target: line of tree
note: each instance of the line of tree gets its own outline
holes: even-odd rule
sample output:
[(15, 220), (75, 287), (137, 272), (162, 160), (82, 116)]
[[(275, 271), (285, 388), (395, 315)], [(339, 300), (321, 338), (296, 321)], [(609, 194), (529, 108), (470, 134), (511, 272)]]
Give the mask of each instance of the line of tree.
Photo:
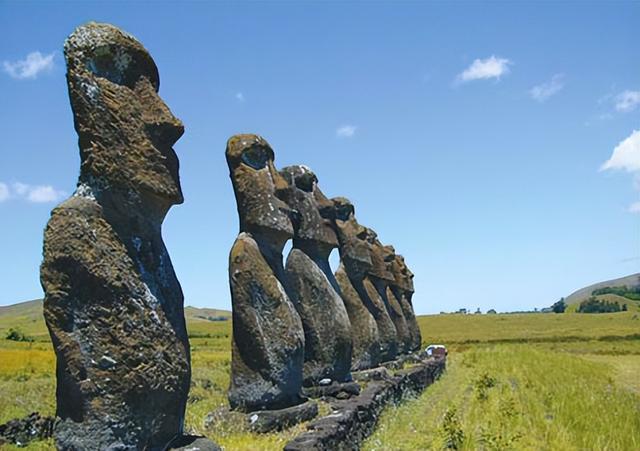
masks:
[(605, 287), (594, 290), (592, 293), (593, 296), (596, 296), (608, 294), (614, 294), (631, 300), (640, 301), (640, 286), (630, 288), (626, 286), (612, 287)]
[(584, 301), (579, 304), (577, 311), (579, 313), (610, 313), (624, 311), (628, 310), (626, 304), (621, 305), (617, 302), (601, 300), (596, 299), (593, 295), (591, 297)]

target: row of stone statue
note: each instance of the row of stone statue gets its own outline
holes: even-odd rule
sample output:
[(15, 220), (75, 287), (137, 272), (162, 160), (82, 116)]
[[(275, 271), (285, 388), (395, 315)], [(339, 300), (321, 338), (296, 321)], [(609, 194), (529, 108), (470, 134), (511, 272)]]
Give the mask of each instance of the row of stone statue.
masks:
[[(45, 231), (40, 280), (45, 293), (44, 314), (56, 355), (56, 447), (67, 450), (162, 450), (182, 447), (185, 411), (191, 376), (190, 348), (184, 317), (183, 294), (161, 235), (162, 221), (172, 205), (183, 203), (178, 159), (172, 147), (185, 129), (159, 96), (159, 72), (151, 56), (134, 37), (108, 24), (89, 23), (75, 29), (64, 45), (69, 95), (80, 152), (80, 173), (75, 193), (53, 210)], [(374, 232), (357, 224), (350, 203), (344, 199), (327, 200), (317, 188), (315, 176), (304, 167), (289, 167), (280, 174), (274, 168), (272, 150), (264, 140), (254, 135), (235, 136), (228, 142), (227, 157), (238, 203), (241, 233), (233, 247), (229, 266), (233, 303), (233, 350), (230, 398), (232, 406), (248, 409), (271, 409), (298, 403), (303, 378), (311, 384), (324, 377), (339, 381), (349, 378), (349, 370), (369, 367), (419, 346), (420, 337), (411, 306), (412, 277), (401, 258), (378, 242)], [(328, 254), (339, 244), (342, 264), (334, 279), (327, 261)], [(295, 244), (284, 269), (281, 254), (284, 243), (293, 236)]]
[[(413, 275), (392, 246), (383, 246), (372, 229), (364, 227), (357, 222), (352, 204), (345, 198), (328, 199), (319, 188), (316, 175), (306, 166), (289, 166), (278, 172), (274, 165), (274, 153), (268, 142), (258, 135), (235, 135), (227, 143), (226, 157), (236, 198), (241, 230), (230, 252), (229, 273), (233, 311), (233, 346), (229, 400), (232, 407), (244, 410), (279, 409), (300, 403), (302, 387), (317, 384), (324, 379), (343, 383), (351, 379), (351, 371), (371, 368), (420, 347), (421, 337), (411, 301), (413, 293)], [(329, 255), (334, 248), (339, 248), (341, 263), (334, 276), (329, 264)], [(283, 267), (282, 252), (286, 242), (293, 237), (293, 246)]]

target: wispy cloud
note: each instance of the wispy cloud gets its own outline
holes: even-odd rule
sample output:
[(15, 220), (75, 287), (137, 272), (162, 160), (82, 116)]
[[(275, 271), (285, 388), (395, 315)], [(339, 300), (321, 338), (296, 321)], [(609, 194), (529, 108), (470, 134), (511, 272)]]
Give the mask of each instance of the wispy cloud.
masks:
[(245, 101), (245, 97), (243, 93), (241, 92), (237, 92), (235, 95), (236, 100), (239, 102), (243, 102)]
[(546, 101), (547, 99), (556, 94), (563, 89), (564, 85), (564, 74), (555, 74), (549, 82), (537, 85), (530, 89), (529, 93), (533, 99), (541, 103)]
[(615, 97), (615, 109), (620, 112), (630, 112), (634, 110), (640, 103), (640, 91), (634, 91), (626, 90)]
[(54, 202), (62, 198), (67, 194), (63, 191), (57, 190), (51, 186), (47, 185), (45, 186), (34, 186), (29, 188), (28, 193), (26, 197), (29, 202), (39, 203)]
[(628, 172), (640, 172), (640, 130), (634, 130), (631, 135), (618, 144), (614, 149), (611, 156), (600, 168), (601, 171), (612, 169), (617, 170), (624, 170)]
[(493, 56), (485, 59), (475, 59), (469, 67), (456, 76), (456, 83), (466, 82), (475, 80), (492, 79), (500, 80), (500, 78), (510, 72), (509, 66), (513, 64), (509, 59)]
[[(631, 135), (622, 141), (615, 147), (611, 156), (600, 168), (601, 171), (608, 170), (622, 170), (634, 174), (634, 188), (640, 191), (640, 130), (634, 130)], [(629, 213), (640, 213), (640, 202), (635, 202), (628, 207)]]
[(628, 210), (631, 213), (640, 214), (640, 202), (636, 202), (632, 204), (631, 204)]
[(339, 137), (348, 138), (352, 137), (355, 134), (357, 127), (353, 125), (345, 125), (338, 127), (335, 134)]
[(0, 182), (0, 203), (5, 201), (9, 199), (10, 195), (10, 191), (8, 186), (4, 183)]
[(34, 203), (41, 203), (54, 202), (59, 200), (66, 196), (66, 192), (56, 189), (50, 185), (31, 185), (19, 182), (13, 183), (11, 187), (5, 183), (0, 182), (0, 203), (12, 199), (19, 199)]
[(5, 72), (15, 79), (35, 79), (38, 75), (44, 71), (48, 71), (52, 69), (54, 65), (54, 53), (44, 55), (38, 51), (27, 54), (25, 59), (12, 62), (10, 61), (3, 61), (3, 68)]

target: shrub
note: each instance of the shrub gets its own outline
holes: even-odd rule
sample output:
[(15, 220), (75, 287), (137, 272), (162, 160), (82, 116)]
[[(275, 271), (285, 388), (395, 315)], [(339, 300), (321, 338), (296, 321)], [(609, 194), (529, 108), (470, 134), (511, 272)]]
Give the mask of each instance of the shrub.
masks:
[(563, 297), (561, 299), (552, 305), (551, 308), (554, 313), (564, 313), (566, 309), (566, 304)]
[(445, 413), (442, 425), (445, 439), (445, 447), (448, 449), (452, 449), (456, 450), (461, 449), (464, 441), (464, 433), (461, 427), (461, 423), (457, 416), (457, 411), (455, 407), (450, 407)]
[(476, 392), (476, 396), (478, 400), (486, 400), (489, 394), (488, 393), (489, 389), (497, 385), (497, 380), (486, 372), (483, 372), (473, 383)]
[(18, 329), (16, 329), (10, 328), (5, 338), (8, 340), (16, 341), (21, 342), (34, 342), (33, 338), (28, 336)]
[(577, 310), (578, 313), (606, 313), (621, 312), (621, 307), (618, 302), (611, 302), (607, 301), (599, 300), (593, 296), (588, 299), (580, 303), (580, 304)]

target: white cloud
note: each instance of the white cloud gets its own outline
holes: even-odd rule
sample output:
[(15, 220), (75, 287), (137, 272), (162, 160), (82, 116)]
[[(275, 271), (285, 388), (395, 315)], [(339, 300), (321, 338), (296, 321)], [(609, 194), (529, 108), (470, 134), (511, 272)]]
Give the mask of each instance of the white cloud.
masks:
[(29, 189), (26, 199), (30, 202), (39, 203), (54, 202), (61, 199), (65, 196), (65, 192), (54, 189), (52, 186), (47, 185), (45, 186), (34, 186)]
[[(624, 170), (634, 174), (634, 188), (640, 191), (640, 130), (634, 130), (631, 135), (618, 144), (614, 149), (611, 157), (600, 168), (601, 171), (610, 169), (619, 170)], [(627, 208), (630, 213), (640, 213), (640, 202), (635, 202)]]
[(620, 112), (630, 112), (634, 110), (640, 103), (640, 91), (633, 91), (627, 90), (615, 96), (615, 109)]
[(19, 60), (14, 62), (6, 61), (3, 62), (4, 71), (9, 74), (12, 78), (19, 79), (35, 79), (41, 72), (51, 70), (54, 65), (54, 53), (43, 55), (38, 51), (27, 54), (29, 55), (23, 60)]
[(634, 130), (631, 135), (618, 144), (614, 149), (610, 158), (601, 166), (600, 170), (616, 169), (625, 170), (628, 172), (636, 172), (640, 171), (640, 130)]
[(10, 198), (10, 191), (8, 186), (4, 183), (0, 182), (0, 202), (3, 202)]
[(237, 92), (235, 95), (236, 100), (238, 100), (240, 102), (244, 102), (245, 100), (244, 94), (241, 92)]
[(628, 212), (633, 213), (640, 213), (640, 202), (635, 202), (628, 208)]
[(499, 80), (501, 76), (509, 73), (509, 65), (513, 64), (509, 59), (492, 56), (485, 59), (475, 59), (471, 65), (456, 77), (456, 81), (461, 82), (466, 82), (474, 80), (495, 78)]
[(357, 127), (353, 125), (343, 125), (336, 130), (336, 135), (339, 137), (344, 137), (348, 138), (354, 136)]
[(16, 193), (20, 196), (23, 196), (27, 194), (29, 190), (29, 185), (23, 183), (17, 182), (13, 184), (13, 188)]
[(538, 85), (533, 87), (529, 92), (532, 98), (537, 101), (542, 103), (552, 96), (556, 94), (563, 89), (564, 85), (563, 78), (564, 80), (564, 74), (555, 74), (549, 82)]
[(30, 185), (19, 182), (14, 182), (10, 188), (6, 183), (0, 182), (0, 202), (2, 202), (12, 198), (22, 199), (34, 203), (42, 203), (58, 201), (59, 200), (66, 196), (66, 192), (56, 189), (49, 185)]

